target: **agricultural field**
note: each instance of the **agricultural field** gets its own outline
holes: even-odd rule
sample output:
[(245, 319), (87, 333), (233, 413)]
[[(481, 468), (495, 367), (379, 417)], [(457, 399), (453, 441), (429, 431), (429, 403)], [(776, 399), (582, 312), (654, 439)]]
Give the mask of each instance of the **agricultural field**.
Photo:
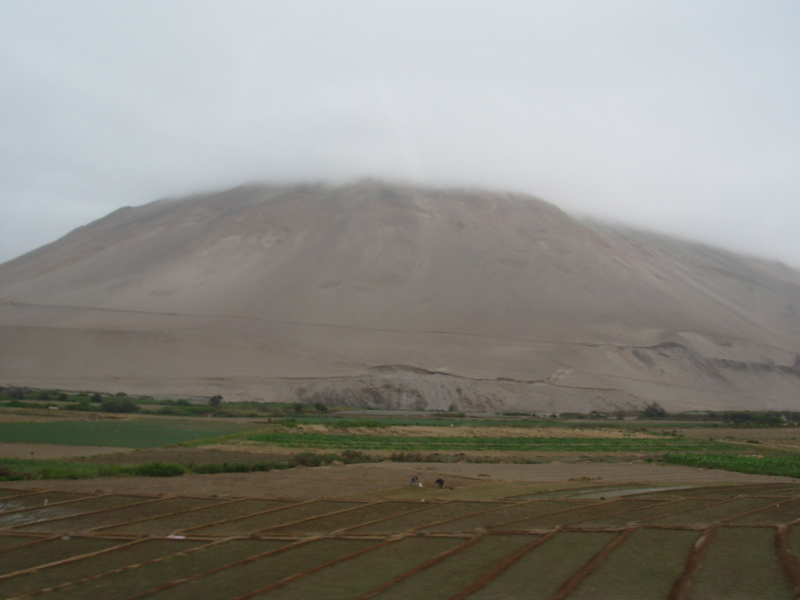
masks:
[(253, 429), (253, 424), (245, 424), (233, 421), (194, 419), (153, 419), (139, 418), (134, 419), (82, 420), (0, 423), (0, 441), (9, 442), (45, 443), (60, 445), (74, 445), (131, 448), (147, 448), (167, 446), (204, 438), (215, 437)]
[[(81, 416), (66, 410), (20, 408), (0, 412), (0, 488), (0, 598), (468, 598), (472, 599), (541, 598), (795, 598), (800, 591), (800, 456), (793, 450), (800, 436), (796, 427), (730, 428), (720, 423), (596, 422), (450, 415), (348, 415), (346, 411), (288, 407), (266, 418), (137, 414)], [(408, 485), (413, 476), (423, 485)]]
[(407, 498), (305, 499), (222, 496), (124, 494), (116, 492), (73, 493), (0, 486), (0, 588), (4, 598), (288, 598), (579, 598), (647, 599), (652, 598), (793, 598), (800, 587), (800, 565), (795, 556), (800, 547), (800, 485), (788, 481), (768, 484), (700, 486), (653, 490), (602, 487), (609, 497), (591, 498), (600, 485), (567, 486), (559, 497), (533, 493), (477, 501), (461, 500), (446, 490), (403, 489)]

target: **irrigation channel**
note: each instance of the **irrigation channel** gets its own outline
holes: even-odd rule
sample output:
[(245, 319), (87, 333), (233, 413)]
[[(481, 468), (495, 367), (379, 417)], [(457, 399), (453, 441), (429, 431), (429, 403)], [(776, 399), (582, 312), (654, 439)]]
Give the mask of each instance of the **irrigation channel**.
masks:
[(293, 598), (335, 599), (354, 598), (496, 599), (523, 598), (575, 599), (796, 598), (800, 592), (800, 565), (794, 555), (800, 548), (800, 485), (782, 484), (697, 487), (593, 499), (573, 497), (520, 497), (491, 501), (448, 500), (424, 502), (405, 500), (352, 501), (319, 499), (207, 497), (170, 495), (154, 496), (0, 488), (0, 594), (3, 598), (206, 599)]

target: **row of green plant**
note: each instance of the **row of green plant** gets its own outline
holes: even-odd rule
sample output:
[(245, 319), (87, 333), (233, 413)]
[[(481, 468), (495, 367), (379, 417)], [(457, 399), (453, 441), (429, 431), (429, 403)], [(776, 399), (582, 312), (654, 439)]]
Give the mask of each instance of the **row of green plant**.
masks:
[(781, 455), (767, 456), (745, 455), (733, 453), (670, 453), (663, 454), (661, 461), (668, 464), (724, 470), (752, 474), (783, 476), (800, 478), (800, 456), (794, 455)]
[(85, 479), (101, 477), (142, 476), (173, 476), (180, 475), (186, 472), (185, 467), (176, 464), (155, 462), (135, 465), (128, 465), (101, 463), (87, 463), (75, 461), (56, 459), (43, 460), (27, 459), (0, 459), (0, 481), (31, 480), (60, 479)]
[(0, 481), (60, 479), (85, 479), (101, 477), (169, 477), (187, 474), (208, 474), (262, 472), (300, 467), (315, 467), (335, 463), (350, 464), (372, 462), (376, 459), (358, 451), (346, 450), (339, 453), (299, 453), (282, 460), (273, 460), (250, 463), (230, 462), (203, 464), (186, 464), (155, 462), (129, 465), (106, 463), (95, 463), (71, 460), (0, 459)]
[(109, 419), (90, 421), (77, 420), (32, 422), (0, 423), (0, 440), (7, 442), (87, 446), (104, 446), (126, 448), (153, 448), (244, 432), (254, 429), (260, 425), (235, 421), (188, 419), (176, 420), (138, 418), (134, 419)]
[(281, 447), (298, 448), (323, 448), (398, 451), (485, 451), (624, 452), (699, 451), (703, 450), (722, 451), (729, 449), (730, 445), (723, 442), (666, 437), (652, 438), (632, 438), (524, 437), (472, 437), (428, 436), (389, 436), (362, 434), (354, 435), (300, 431), (253, 431), (235, 437)]

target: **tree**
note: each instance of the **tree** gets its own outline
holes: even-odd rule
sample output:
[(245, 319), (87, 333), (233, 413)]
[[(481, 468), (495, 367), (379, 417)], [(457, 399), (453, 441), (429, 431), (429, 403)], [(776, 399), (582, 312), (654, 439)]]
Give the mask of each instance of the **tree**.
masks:
[(665, 409), (661, 406), (658, 402), (648, 403), (644, 410), (644, 418), (660, 419), (666, 417), (667, 413)]
[(121, 399), (112, 399), (110, 398), (103, 401), (101, 406), (103, 412), (120, 413), (131, 413), (140, 411), (140, 407), (131, 400), (127, 398)]
[(219, 409), (223, 401), (223, 397), (220, 395), (215, 395), (210, 398), (209, 403), (214, 409)]

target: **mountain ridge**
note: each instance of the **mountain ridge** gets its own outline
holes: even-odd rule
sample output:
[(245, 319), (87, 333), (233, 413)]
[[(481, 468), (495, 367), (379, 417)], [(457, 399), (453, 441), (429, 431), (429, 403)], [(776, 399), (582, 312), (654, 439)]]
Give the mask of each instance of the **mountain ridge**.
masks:
[[(25, 385), (73, 383), (148, 393), (160, 392), (287, 400), (314, 393), (320, 400), (401, 407), (413, 389), (416, 405), (554, 412), (633, 407), (656, 401), (673, 410), (790, 407), (800, 388), (800, 375), (794, 371), (800, 351), (800, 274), (785, 265), (648, 232), (572, 218), (557, 207), (535, 197), (475, 190), (433, 189), (366, 181), (348, 185), (242, 186), (230, 190), (122, 208), (50, 244), (0, 266), (0, 335), (17, 350), (0, 350), (0, 381)], [(66, 367), (40, 345), (79, 341), (83, 358)], [(424, 372), (375, 372), (379, 365), (407, 365)], [(352, 377), (351, 384), (324, 385), (320, 379), (330, 376)], [(455, 380), (444, 386), (434, 380), (440, 373)]]

